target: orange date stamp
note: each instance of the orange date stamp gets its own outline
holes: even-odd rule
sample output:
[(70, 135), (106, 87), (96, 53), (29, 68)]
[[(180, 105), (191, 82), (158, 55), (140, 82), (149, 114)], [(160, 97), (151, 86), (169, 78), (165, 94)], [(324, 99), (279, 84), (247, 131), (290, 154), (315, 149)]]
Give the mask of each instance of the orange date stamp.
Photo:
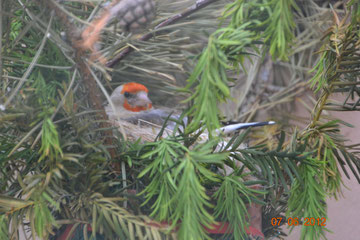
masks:
[(290, 226), (296, 226), (300, 225), (309, 226), (326, 226), (326, 218), (322, 217), (323, 218), (305, 217), (302, 222), (299, 218), (295, 217), (294, 218), (290, 217), (286, 219), (287, 218), (279, 217), (273, 217), (275, 218), (271, 218), (271, 225), (274, 226), (279, 226), (285, 224), (289, 225)]

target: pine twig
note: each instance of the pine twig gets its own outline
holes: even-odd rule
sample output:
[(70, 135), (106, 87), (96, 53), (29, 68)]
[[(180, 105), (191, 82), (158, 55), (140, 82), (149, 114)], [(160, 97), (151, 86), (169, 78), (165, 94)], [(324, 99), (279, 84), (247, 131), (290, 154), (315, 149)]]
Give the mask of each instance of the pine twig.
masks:
[[(0, 18), (0, 34), (1, 38), (0, 45), (0, 51), (2, 51), (2, 42), (3, 30), (2, 25), (3, 27), (3, 22), (2, 20), (3, 16), (1, 13)], [(0, 54), (0, 83), (2, 80), (3, 65), (2, 58), (2, 54)], [(2, 14), (3, 9), (2, 8), (2, 0), (0, 3), (0, 11)]]
[[(71, 45), (74, 50), (74, 60), (77, 64), (77, 68), (81, 76), (89, 94), (90, 102), (92, 106), (98, 113), (98, 118), (104, 120), (108, 120), (108, 116), (106, 115), (104, 107), (102, 106), (101, 93), (94, 78), (93, 77), (84, 57), (86, 53), (79, 43), (77, 37), (78, 30), (70, 20), (65, 12), (56, 4), (51, 0), (37, 0), (49, 9), (54, 10), (56, 15), (59, 19), (62, 24), (65, 28), (66, 33), (69, 38)], [(105, 144), (109, 146), (112, 145), (112, 138), (113, 138), (111, 129), (104, 131), (105, 135)], [(101, 121), (101, 127), (109, 129), (112, 126), (106, 121)], [(115, 158), (115, 150), (110, 147), (109, 152), (112, 158)]]
[[(154, 30), (156, 30), (166, 26), (171, 25), (188, 16), (207, 6), (212, 3), (213, 3), (219, 0), (197, 0), (195, 4), (188, 8), (183, 12), (173, 16), (165, 20), (156, 26), (155, 25)], [(105, 65), (108, 67), (112, 67), (117, 63), (127, 56), (130, 53), (135, 49), (130, 46), (129, 46), (124, 49), (118, 54), (110, 61)], [(139, 38), (140, 41), (146, 41), (152, 38), (155, 34), (151, 32), (146, 34)]]

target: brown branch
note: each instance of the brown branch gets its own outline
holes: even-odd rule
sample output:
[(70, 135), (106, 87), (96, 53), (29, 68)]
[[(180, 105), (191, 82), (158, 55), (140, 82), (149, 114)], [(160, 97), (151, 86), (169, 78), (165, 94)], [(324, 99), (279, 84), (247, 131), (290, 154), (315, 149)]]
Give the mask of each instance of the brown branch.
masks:
[[(97, 85), (96, 81), (93, 77), (84, 57), (86, 54), (85, 50), (79, 43), (79, 31), (60, 7), (56, 5), (53, 1), (49, 0), (37, 0), (40, 2), (47, 8), (53, 10), (59, 19), (61, 23), (65, 28), (66, 33), (71, 43), (71, 45), (74, 50), (74, 61), (76, 62), (77, 66), (76, 66), (82, 78), (84, 84), (88, 92), (91, 105), (97, 112), (97, 118), (101, 120), (108, 120), (108, 117), (102, 105), (101, 95), (101, 91)], [(105, 143), (107, 146), (112, 145), (112, 138), (113, 138), (111, 129), (106, 131), (104, 131), (105, 135)], [(102, 128), (106, 128), (110, 129), (111, 125), (105, 121), (102, 121), (101, 126)], [(109, 151), (112, 158), (115, 158), (115, 149), (111, 148)]]
[[(195, 4), (188, 8), (183, 12), (173, 16), (169, 18), (157, 25), (154, 29), (156, 30), (161, 28), (165, 26), (171, 25), (188, 16), (207, 6), (212, 3), (213, 3), (219, 0), (197, 0)], [(108, 67), (112, 67), (117, 63), (127, 56), (130, 53), (135, 49), (129, 46), (124, 49), (110, 61), (105, 65)], [(146, 41), (150, 39), (156, 35), (153, 33), (148, 33), (139, 38), (139, 40), (144, 41)]]

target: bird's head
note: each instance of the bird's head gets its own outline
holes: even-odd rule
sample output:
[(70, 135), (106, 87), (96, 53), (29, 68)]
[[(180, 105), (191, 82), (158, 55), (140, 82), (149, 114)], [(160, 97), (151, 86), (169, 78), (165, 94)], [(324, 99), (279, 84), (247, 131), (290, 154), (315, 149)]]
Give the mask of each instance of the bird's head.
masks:
[(133, 82), (129, 82), (131, 83), (126, 83), (116, 88), (112, 94), (111, 93), (111, 98), (116, 107), (119, 107), (131, 112), (139, 112), (151, 109), (152, 107), (152, 103), (148, 96), (148, 89), (144, 85)]

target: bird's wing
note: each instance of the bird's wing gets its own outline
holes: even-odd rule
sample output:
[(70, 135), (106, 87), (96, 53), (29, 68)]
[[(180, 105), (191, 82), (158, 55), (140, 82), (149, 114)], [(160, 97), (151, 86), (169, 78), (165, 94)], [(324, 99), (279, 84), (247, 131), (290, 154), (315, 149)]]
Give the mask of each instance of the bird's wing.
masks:
[(134, 124), (142, 126), (147, 124), (154, 125), (161, 127), (163, 126), (166, 120), (167, 120), (166, 124), (166, 128), (172, 130), (175, 128), (176, 123), (171, 119), (178, 120), (180, 119), (179, 115), (175, 114), (174, 114), (170, 111), (165, 110), (161, 109), (153, 109), (153, 110), (141, 112), (136, 115), (130, 117), (124, 118), (122, 118), (123, 120), (131, 123)]
[(244, 129), (251, 127), (256, 127), (261, 126), (272, 125), (277, 124), (273, 121), (267, 121), (265, 122), (257, 122), (241, 123), (231, 124), (227, 126), (225, 126), (216, 131), (219, 134), (228, 134), (239, 130)]
[[(125, 124), (125, 128), (129, 128), (130, 131), (133, 135), (144, 138), (143, 134), (146, 135), (145, 139), (150, 139), (152, 135), (154, 139), (160, 131), (164, 124), (167, 119), (165, 130), (171, 132), (167, 132), (167, 135), (172, 133), (176, 125), (176, 121), (183, 121), (185, 126), (187, 122), (187, 118), (180, 119), (180, 115), (174, 113), (169, 109), (151, 109), (153, 110), (144, 111), (137, 113), (133, 115), (127, 115), (121, 114), (122, 116), (119, 120)], [(260, 122), (240, 123), (236, 123), (230, 124), (219, 129), (214, 131), (216, 135), (225, 135), (230, 134), (239, 130), (244, 129), (251, 127), (255, 127), (276, 124), (272, 120), (267, 122)], [(113, 112), (107, 109), (107, 115), (112, 116), (111, 119), (117, 121), (115, 117), (111, 115)], [(183, 127), (180, 125), (178, 130), (183, 131)], [(202, 134), (207, 136), (206, 131)]]
[[(151, 125), (161, 127), (163, 126), (166, 119), (168, 119), (166, 124), (166, 128), (172, 130), (176, 127), (176, 122), (171, 119), (180, 120), (180, 115), (174, 114), (169, 110), (159, 109), (153, 109), (155, 110), (145, 111), (136, 115), (126, 118), (122, 119), (126, 121), (138, 125), (142, 126), (147, 125)], [(277, 124), (273, 121), (267, 121), (265, 122), (259, 122), (239, 123), (235, 123), (222, 127), (215, 132), (218, 134), (229, 134), (235, 132), (239, 130), (244, 129), (251, 127), (256, 127)], [(187, 117), (181, 120), (184, 121), (185, 126), (187, 122)]]

